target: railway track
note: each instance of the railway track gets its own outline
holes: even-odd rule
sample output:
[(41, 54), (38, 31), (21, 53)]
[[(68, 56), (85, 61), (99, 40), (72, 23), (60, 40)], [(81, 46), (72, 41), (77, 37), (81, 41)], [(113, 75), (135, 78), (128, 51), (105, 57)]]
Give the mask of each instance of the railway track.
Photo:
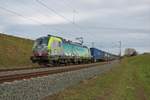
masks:
[(0, 74), (0, 83), (9, 82), (11, 82), (17, 80), (28, 79), (36, 77), (46, 76), (51, 74), (55, 74), (63, 72), (73, 71), (75, 70), (79, 70), (83, 68), (94, 67), (94, 66), (103, 65), (107, 63), (108, 62), (102, 62), (100, 63), (85, 64), (79, 65), (74, 65), (63, 67), (54, 67), (46, 68), (32, 69), (16, 70), (8, 71), (4, 70), (6, 71), (1, 71)]
[(26, 67), (24, 68), (19, 68), (7, 69), (0, 69), (0, 72), (13, 71), (18, 71), (16, 70), (20, 71), (18, 70), (24, 70), (37, 69), (41, 67), (27, 67), (29, 68)]

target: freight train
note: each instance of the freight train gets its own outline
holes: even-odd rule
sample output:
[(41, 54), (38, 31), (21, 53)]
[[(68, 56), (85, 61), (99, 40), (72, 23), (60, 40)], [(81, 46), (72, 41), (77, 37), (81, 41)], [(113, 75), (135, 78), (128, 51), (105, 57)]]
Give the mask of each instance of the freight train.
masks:
[(114, 55), (98, 49), (94, 48), (89, 48), (86, 46), (84, 46), (79, 43), (73, 42), (62, 38), (57, 36), (49, 35), (48, 36), (42, 37), (39, 38), (35, 40), (35, 42), (33, 46), (33, 56), (32, 54), (31, 59), (33, 63), (46, 64), (56, 65), (61, 64), (71, 64), (69, 63), (76, 64), (87, 63), (96, 62), (100, 61), (113, 60), (118, 58), (118, 56)]

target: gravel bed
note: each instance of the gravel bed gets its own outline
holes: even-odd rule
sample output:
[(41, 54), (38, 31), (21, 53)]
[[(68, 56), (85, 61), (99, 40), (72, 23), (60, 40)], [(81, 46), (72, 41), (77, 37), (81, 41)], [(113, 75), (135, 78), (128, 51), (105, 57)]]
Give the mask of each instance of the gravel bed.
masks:
[(109, 64), (88, 68), (83, 69), (74, 71), (67, 72), (56, 74), (40, 77), (28, 79), (26, 80), (22, 80), (11, 82), (6, 82), (2, 84), (0, 84), (0, 100), (40, 100), (45, 97), (52, 94), (56, 93), (66, 88), (67, 87), (72, 86), (77, 84), (82, 80), (88, 79), (103, 72), (112, 68), (114, 63), (118, 63), (116, 61), (114, 62)]

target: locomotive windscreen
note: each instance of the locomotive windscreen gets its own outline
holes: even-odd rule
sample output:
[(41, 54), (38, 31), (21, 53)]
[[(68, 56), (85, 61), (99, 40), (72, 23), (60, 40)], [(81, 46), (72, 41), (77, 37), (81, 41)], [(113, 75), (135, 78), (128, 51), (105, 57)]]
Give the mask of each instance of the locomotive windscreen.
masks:
[(42, 44), (47, 45), (48, 43), (48, 41), (49, 37), (42, 37), (44, 38), (40, 38), (35, 41), (35, 45), (44, 45)]
[(33, 50), (35, 50), (40, 49), (38, 50), (46, 48), (47, 44), (48, 46), (49, 37), (43, 37), (36, 39), (34, 43)]

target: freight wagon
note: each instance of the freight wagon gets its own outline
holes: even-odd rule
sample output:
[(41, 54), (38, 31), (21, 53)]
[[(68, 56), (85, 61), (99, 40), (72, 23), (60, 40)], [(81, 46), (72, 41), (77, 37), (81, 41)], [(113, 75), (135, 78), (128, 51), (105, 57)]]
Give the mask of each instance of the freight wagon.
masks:
[(93, 62), (104, 61), (105, 59), (105, 52), (96, 48), (90, 48), (92, 59)]
[(92, 59), (93, 62), (104, 61), (109, 61), (114, 60), (119, 58), (119, 56), (113, 54), (100, 50), (96, 48), (90, 48)]

